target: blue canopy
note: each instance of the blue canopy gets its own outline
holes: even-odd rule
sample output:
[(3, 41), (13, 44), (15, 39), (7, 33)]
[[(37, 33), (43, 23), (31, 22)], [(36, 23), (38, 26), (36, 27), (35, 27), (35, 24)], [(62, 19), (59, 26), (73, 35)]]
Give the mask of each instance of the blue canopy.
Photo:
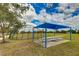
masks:
[(56, 24), (46, 23), (42, 23), (44, 24), (41, 24), (35, 27), (36, 28), (45, 28), (50, 29), (54, 29), (57, 30), (55, 29), (67, 28), (71, 28), (68, 26)]
[(38, 20), (34, 19), (30, 22), (32, 23), (38, 26), (39, 25), (43, 23)]

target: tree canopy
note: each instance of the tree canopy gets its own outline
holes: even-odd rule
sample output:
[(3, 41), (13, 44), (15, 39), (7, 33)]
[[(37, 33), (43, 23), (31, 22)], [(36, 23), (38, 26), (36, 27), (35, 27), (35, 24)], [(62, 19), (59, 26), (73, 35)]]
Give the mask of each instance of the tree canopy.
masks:
[(29, 9), (28, 5), (26, 8), (25, 4), (18, 4), (12, 3), (14, 4), (9, 3), (11, 4), (7, 3), (9, 4), (6, 3), (2, 4), (4, 3), (0, 4), (0, 29), (2, 34), (3, 40), (4, 43), (5, 39), (5, 35), (8, 33), (10, 37), (12, 33), (16, 33), (18, 30), (19, 29), (23, 27), (24, 25), (24, 23), (18, 19), (22, 18), (23, 13), (27, 11)]

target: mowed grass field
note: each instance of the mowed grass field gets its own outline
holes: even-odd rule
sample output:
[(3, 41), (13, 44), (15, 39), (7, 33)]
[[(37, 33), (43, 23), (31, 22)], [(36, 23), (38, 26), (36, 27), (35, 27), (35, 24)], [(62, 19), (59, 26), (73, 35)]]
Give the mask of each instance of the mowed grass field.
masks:
[[(50, 47), (48, 48), (44, 48), (41, 46), (35, 43), (32, 43), (32, 39), (22, 39), (20, 38), (19, 40), (19, 37), (16, 41), (16, 39), (10, 40), (6, 40), (9, 42), (2, 44), (1, 42), (0, 45), (0, 55), (11, 56), (79, 56), (79, 34), (72, 34), (72, 40), (69, 42), (65, 43), (55, 46)], [(59, 33), (61, 34), (56, 33), (56, 36), (60, 36), (64, 38), (64, 39), (68, 39), (69, 41), (69, 34), (65, 34)], [(51, 37), (54, 35), (50, 33), (47, 35)], [(39, 34), (38, 36), (41, 36), (43, 34)], [(26, 35), (22, 37), (27, 37), (27, 35)], [(22, 35), (20, 34), (19, 34), (18, 37)], [(36, 38), (37, 36), (37, 35), (36, 33), (35, 36)], [(31, 37), (31, 34), (28, 35)]]

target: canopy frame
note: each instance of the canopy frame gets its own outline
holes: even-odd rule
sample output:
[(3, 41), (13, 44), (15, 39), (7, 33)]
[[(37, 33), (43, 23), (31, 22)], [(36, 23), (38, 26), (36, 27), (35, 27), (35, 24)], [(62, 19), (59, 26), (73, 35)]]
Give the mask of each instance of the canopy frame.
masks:
[[(44, 44), (45, 42), (44, 47), (47, 48), (47, 29), (52, 29), (57, 30), (60, 28), (55, 27), (54, 29), (52, 25), (52, 28), (47, 27), (47, 25), (46, 24), (54, 25), (62, 27), (60, 29), (63, 28), (70, 28), (70, 40), (72, 40), (72, 34), (71, 29), (72, 31), (71, 27), (67, 26), (61, 25), (56, 24), (45, 23), (40, 25), (39, 25), (35, 27), (33, 27), (32, 38), (32, 42), (34, 42), (34, 28), (44, 28), (45, 29), (44, 35), (45, 34), (44, 36), (45, 40)], [(43, 27), (41, 27), (42, 25)], [(44, 26), (45, 26), (46, 27), (44, 27)]]

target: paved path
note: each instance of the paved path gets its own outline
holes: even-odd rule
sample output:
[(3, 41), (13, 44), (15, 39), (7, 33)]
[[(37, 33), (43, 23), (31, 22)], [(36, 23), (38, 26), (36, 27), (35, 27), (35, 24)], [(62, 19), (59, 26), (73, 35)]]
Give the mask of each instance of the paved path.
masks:
[[(4, 37), (7, 38), (10, 36), (8, 35), (6, 36)], [(0, 40), (2, 40), (2, 37), (0, 37)]]
[(0, 40), (2, 40), (2, 37), (0, 37)]

